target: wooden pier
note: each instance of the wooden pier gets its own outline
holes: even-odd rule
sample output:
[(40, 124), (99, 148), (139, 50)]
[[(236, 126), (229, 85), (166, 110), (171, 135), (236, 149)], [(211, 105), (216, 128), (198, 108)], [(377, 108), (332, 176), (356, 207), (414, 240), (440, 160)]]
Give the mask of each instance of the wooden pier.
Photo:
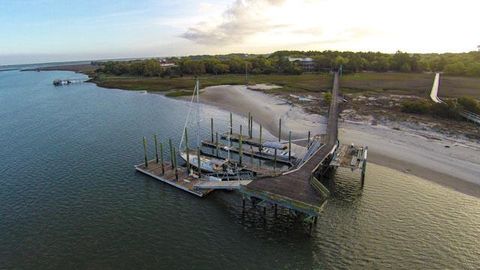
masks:
[[(204, 196), (213, 190), (237, 190), (242, 194), (244, 207), (246, 199), (250, 199), (254, 205), (264, 205), (264, 213), (267, 205), (273, 205), (276, 213), (278, 205), (306, 217), (305, 221), (309, 221), (311, 229), (331, 193), (322, 181), (325, 175), (339, 167), (355, 170), (361, 169), (361, 185), (363, 189), (367, 160), (368, 147), (356, 147), (352, 145), (341, 145), (338, 138), (339, 92), (339, 72), (335, 72), (333, 81), (332, 96), (328, 113), (327, 132), (325, 136), (314, 136), (312, 140), (309, 131), (307, 141), (307, 154), (302, 159), (296, 160), (294, 168), (291, 156), (287, 159), (277, 156), (262, 154), (260, 150), (265, 143), (262, 139), (262, 126), (258, 138), (253, 137), (252, 130), (253, 118), (249, 112), (248, 118), (249, 122), (247, 135), (242, 135), (242, 125), (239, 133), (233, 133), (233, 127), (232, 114), (230, 114), (230, 131), (221, 135), (221, 139), (229, 141), (230, 145), (219, 143), (218, 133), (214, 133), (214, 124), (211, 118), (211, 140), (202, 140), (202, 146), (209, 148), (206, 152), (200, 147), (189, 149), (187, 130), (185, 127), (186, 154), (226, 160), (228, 159), (218, 153), (230, 151), (238, 156), (238, 160), (229, 159), (223, 166), (230, 168), (236, 168), (236, 174), (226, 181), (219, 181), (200, 170), (200, 158), (198, 165), (187, 163), (187, 168), (177, 166), (177, 152), (169, 139), (170, 162), (164, 162), (162, 143), (158, 154), (157, 139), (154, 135), (156, 159), (148, 161), (147, 156), (146, 141), (144, 137), (144, 163), (134, 166), (136, 170), (170, 185), (200, 197)], [(281, 128), (281, 118), (279, 124), (279, 138), (278, 145), (270, 146), (276, 151), (284, 149), (291, 149), (291, 132), (289, 136), (288, 145), (280, 140)], [(287, 165), (289, 169), (285, 170), (270, 166), (262, 165), (261, 160), (266, 160)], [(245, 172), (249, 175), (243, 175), (246, 179), (241, 179), (239, 172)], [(188, 171), (196, 171), (196, 175), (189, 175)], [(251, 147), (257, 147), (260, 151), (255, 152)], [(239, 145), (233, 146), (232, 141)], [(253, 179), (247, 179), (251, 174)], [(196, 89), (198, 96), (198, 85)]]
[(318, 180), (319, 172), (324, 166), (328, 166), (333, 155), (338, 146), (338, 109), (339, 75), (336, 71), (334, 78), (332, 93), (332, 98), (329, 110), (329, 114), (327, 128), (327, 134), (325, 142), (313, 155), (298, 168), (285, 173), (278, 177), (258, 179), (243, 187), (240, 190), (247, 198), (259, 200), (274, 205), (279, 205), (294, 211), (302, 213), (308, 216), (312, 220), (319, 214), (329, 195), (328, 189)]
[(212, 189), (199, 189), (195, 187), (208, 181), (208, 179), (197, 178), (188, 175), (186, 168), (181, 167), (177, 168), (177, 174), (175, 173), (175, 169), (173, 169), (170, 162), (164, 162), (163, 166), (164, 170), (162, 173), (162, 165), (154, 160), (148, 161), (148, 165), (146, 168), (145, 164), (140, 164), (135, 166), (136, 170), (162, 182), (180, 189), (197, 196), (203, 197), (212, 191)]

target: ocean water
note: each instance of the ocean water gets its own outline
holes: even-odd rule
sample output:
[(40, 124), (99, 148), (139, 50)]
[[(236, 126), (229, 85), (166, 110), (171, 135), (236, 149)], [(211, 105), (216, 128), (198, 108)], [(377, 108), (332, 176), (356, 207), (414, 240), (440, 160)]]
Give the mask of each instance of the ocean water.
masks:
[[(359, 176), (349, 171), (338, 170), (335, 193), (326, 205), (310, 237), (303, 223), (282, 209), (276, 219), (270, 209), (264, 219), (260, 210), (248, 208), (242, 213), (240, 196), (234, 192), (214, 192), (203, 200), (134, 172), (133, 165), (141, 163), (143, 156), (142, 137), (157, 133), (163, 141), (180, 137), (189, 104), (157, 95), (99, 88), (89, 83), (54, 88), (52, 81), (57, 78), (86, 78), (82, 75), (69, 72), (31, 72), (5, 71), (0, 73), (0, 269), (386, 269), (480, 269), (480, 199), (463, 194), (413, 176), (372, 164), (368, 165), (365, 190), (359, 191)], [(215, 117), (217, 125), (227, 127), (228, 113), (208, 106), (202, 106), (202, 135), (209, 136), (209, 117)], [(246, 123), (246, 119), (235, 116), (235, 124)], [(151, 142), (148, 150), (152, 157)]]

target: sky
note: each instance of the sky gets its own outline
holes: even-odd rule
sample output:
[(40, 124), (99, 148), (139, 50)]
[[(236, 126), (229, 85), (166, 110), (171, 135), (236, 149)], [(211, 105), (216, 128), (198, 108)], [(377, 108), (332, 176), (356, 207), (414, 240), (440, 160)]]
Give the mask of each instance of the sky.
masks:
[(476, 50), (480, 42), (480, 23), (479, 18), (480, 0), (342, 0), (187, 0), (183, 1), (123, 0), (0, 0), (0, 65), (65, 61), (141, 57), (157, 57), (205, 54), (246, 53), (269, 53), (279, 50), (334, 50), (394, 52), (400, 50), (415, 53), (438, 52), (463, 52)]

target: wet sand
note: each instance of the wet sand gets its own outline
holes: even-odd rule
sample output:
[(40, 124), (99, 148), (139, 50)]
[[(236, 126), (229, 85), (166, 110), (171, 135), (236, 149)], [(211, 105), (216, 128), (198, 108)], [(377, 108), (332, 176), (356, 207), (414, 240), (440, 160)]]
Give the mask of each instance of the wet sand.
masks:
[[(279, 119), (282, 119), (282, 138), (287, 140), (289, 131), (292, 131), (292, 139), (306, 138), (309, 130), (312, 134), (320, 134), (325, 132), (326, 124), (326, 118), (319, 115), (306, 114), (301, 108), (286, 104), (285, 101), (277, 97), (265, 94), (263, 92), (248, 90), (245, 86), (237, 85), (231, 86), (215, 86), (204, 88), (200, 99), (203, 102), (240, 115), (248, 116), (248, 112), (252, 113), (255, 122), (263, 125), (272, 134), (278, 136), (278, 131)], [(268, 86), (260, 85), (263, 90)]]
[[(340, 141), (345, 144), (369, 145), (369, 162), (392, 168), (418, 176), (473, 196), (480, 197), (480, 145), (475, 143), (450, 139), (438, 133), (433, 140), (430, 136), (423, 136), (419, 131), (411, 130), (396, 130), (383, 126), (374, 126), (364, 123), (344, 123), (340, 124)], [(244, 86), (216, 86), (204, 88), (200, 101), (244, 116), (250, 112), (254, 115), (254, 121), (261, 124), (273, 134), (278, 134), (278, 119), (282, 118), (282, 137), (285, 138), (290, 129), (294, 138), (305, 138), (308, 131), (318, 135), (325, 132), (325, 117), (306, 113), (299, 107), (289, 105), (279, 98), (260, 92), (249, 90)]]

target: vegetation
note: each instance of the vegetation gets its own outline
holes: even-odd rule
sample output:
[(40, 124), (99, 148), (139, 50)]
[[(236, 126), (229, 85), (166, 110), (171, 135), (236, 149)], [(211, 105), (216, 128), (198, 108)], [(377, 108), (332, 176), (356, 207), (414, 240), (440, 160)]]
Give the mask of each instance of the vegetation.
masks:
[(430, 101), (425, 99), (421, 99), (413, 101), (407, 101), (402, 104), (402, 111), (404, 112), (418, 114), (429, 114), (435, 117), (447, 118), (452, 119), (460, 119), (460, 111), (467, 110), (476, 113), (480, 113), (480, 105), (478, 101), (471, 97), (461, 97), (457, 99), (449, 99), (442, 103), (434, 103)]
[(298, 75), (302, 73), (302, 69), (297, 62), (289, 62), (288, 57), (311, 57), (315, 64), (315, 72), (337, 69), (341, 66), (346, 73), (365, 71), (387, 72), (388, 71), (421, 73), (422, 72), (444, 72), (446, 75), (480, 77), (480, 52), (435, 54), (411, 54), (399, 51), (394, 54), (372, 52), (306, 51), (279, 51), (269, 55), (249, 55), (237, 54), (214, 56), (193, 56), (178, 58), (170, 58), (165, 60), (176, 64), (176, 67), (163, 68), (159, 61), (155, 59), (127, 61), (112, 61), (103, 63), (103, 67), (99, 72), (112, 75), (123, 75), (153, 77), (175, 77), (187, 75), (198, 75), (209, 74), (213, 75), (228, 74), (244, 74), (246, 70), (250, 74), (283, 74)]
[[(172, 90), (193, 89), (195, 76), (171, 77), (149, 77), (127, 76), (115, 76), (103, 74), (98, 74), (92, 80), (100, 86), (108, 88), (116, 88), (130, 90), (167, 91)], [(285, 75), (274, 74), (268, 75), (261, 74), (257, 75), (248, 75), (248, 84), (277, 84), (283, 88), (269, 91), (313, 92), (320, 92), (330, 90), (332, 81), (331, 76), (327, 74), (319, 74)], [(235, 74), (211, 75), (207, 74), (200, 77), (201, 88), (216, 85), (234, 85), (245, 84), (245, 75)]]
[(192, 95), (192, 91), (184, 90), (175, 90), (171, 91), (165, 94), (165, 96), (169, 97), (173, 97), (188, 96)]
[(477, 114), (480, 114), (480, 104), (478, 101), (471, 97), (465, 96), (458, 98), (458, 104), (464, 109)]
[(331, 92), (327, 92), (323, 93), (324, 102), (329, 105), (330, 105), (332, 99), (332, 95)]

